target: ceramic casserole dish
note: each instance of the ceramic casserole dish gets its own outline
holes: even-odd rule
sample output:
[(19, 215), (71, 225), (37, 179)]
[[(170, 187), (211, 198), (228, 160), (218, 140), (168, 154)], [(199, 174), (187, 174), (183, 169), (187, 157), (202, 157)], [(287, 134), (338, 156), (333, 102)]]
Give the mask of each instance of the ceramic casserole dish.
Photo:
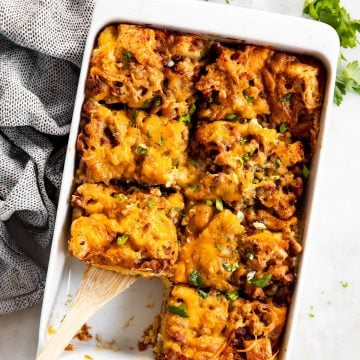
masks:
[[(317, 201), (316, 180), (321, 174), (321, 160), (325, 155), (321, 145), (326, 141), (326, 130), (330, 115), (339, 49), (339, 41), (336, 33), (326, 25), (309, 20), (253, 10), (192, 0), (173, 1), (163, 0), (97, 0), (85, 48), (68, 145), (49, 264), (39, 332), (38, 351), (42, 349), (65, 315), (79, 285), (84, 265), (74, 258), (68, 256), (69, 251), (67, 245), (71, 220), (71, 197), (73, 190), (73, 181), (76, 164), (76, 144), (85, 96), (85, 87), (92, 51), (99, 32), (107, 26), (113, 24), (132, 24), (193, 34), (231, 44), (249, 44), (267, 47), (297, 55), (311, 56), (321, 63), (326, 73), (318, 139), (311, 163), (311, 169), (306, 188), (306, 197), (303, 208), (304, 229), (301, 243), (303, 248), (297, 268), (297, 281), (295, 291), (293, 295), (279, 354), (279, 359), (290, 359), (299, 307), (303, 285), (302, 274), (306, 270), (307, 243), (315, 241), (312, 237), (312, 229), (316, 223), (317, 214), (312, 211), (313, 205)], [(111, 302), (88, 321), (91, 337), (87, 342), (73, 341), (73, 350), (65, 352), (60, 359), (154, 359), (153, 350), (139, 351), (138, 343), (144, 331), (161, 311), (164, 287), (158, 279), (153, 280), (139, 279), (132, 287)]]

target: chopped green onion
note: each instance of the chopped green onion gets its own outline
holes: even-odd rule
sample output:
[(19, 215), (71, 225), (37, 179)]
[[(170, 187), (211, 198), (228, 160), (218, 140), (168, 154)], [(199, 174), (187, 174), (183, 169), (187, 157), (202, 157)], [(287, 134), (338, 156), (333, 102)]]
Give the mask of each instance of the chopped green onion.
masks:
[(256, 274), (256, 271), (250, 271), (247, 275), (247, 282), (248, 282), (250, 283), (254, 278)]
[(289, 93), (284, 96), (280, 98), (280, 101), (284, 103), (289, 103), (291, 98), (293, 95), (293, 93)]
[(310, 174), (310, 169), (305, 165), (303, 165), (303, 169), (302, 171), (304, 178), (308, 178)]
[(239, 143), (243, 145), (248, 143), (249, 142), (249, 138), (245, 137), (241, 137), (239, 141), (241, 142)]
[(247, 252), (245, 256), (245, 257), (251, 261), (253, 261), (255, 257), (254, 253), (250, 252)]
[(179, 117), (179, 121), (184, 123), (186, 124), (190, 124), (191, 120), (190, 115), (188, 114), (184, 115), (183, 115)]
[(131, 115), (130, 123), (132, 126), (136, 125), (136, 119), (138, 111), (134, 109), (133, 108)]
[(209, 295), (208, 293), (203, 290), (199, 289), (198, 288), (198, 292), (200, 296), (202, 299), (206, 299)]
[(155, 96), (154, 98), (150, 98), (144, 101), (144, 102), (141, 107), (141, 108), (145, 109), (155, 107), (155, 108), (160, 106), (161, 104), (161, 97), (159, 96)]
[(212, 200), (205, 200), (205, 204), (209, 206), (212, 206), (213, 203)]
[(252, 96), (246, 95), (244, 96), (247, 102), (250, 103), (254, 103), (252, 102), (256, 99)]
[(194, 184), (190, 186), (190, 189), (194, 191), (194, 192), (198, 192), (200, 189), (200, 184)]
[(186, 124), (190, 124), (191, 120), (191, 117), (196, 110), (196, 106), (194, 103), (190, 105), (188, 114), (180, 116), (179, 119), (179, 121), (184, 123)]
[(232, 301), (233, 301), (239, 298), (239, 295), (237, 291), (228, 291), (226, 294), (227, 298)]
[(167, 307), (168, 311), (173, 314), (177, 315), (184, 318), (189, 318), (189, 316), (187, 312), (186, 311), (186, 305), (184, 304), (180, 304), (179, 306), (169, 305)]
[(260, 182), (260, 180), (256, 178), (254, 178), (252, 182), (254, 183), (252, 184), (259, 184)]
[(280, 179), (280, 175), (274, 175), (270, 177), (272, 181), (273, 179), (275, 181)]
[(282, 123), (279, 128), (279, 130), (281, 133), (285, 133), (288, 129), (288, 125), (286, 123)]
[(128, 236), (123, 234), (123, 235), (117, 237), (117, 244), (120, 245), (124, 245), (127, 241), (129, 237)]
[(275, 163), (279, 168), (282, 164), (282, 163), (280, 159), (276, 159), (275, 162)]
[(250, 159), (250, 154), (249, 153), (245, 153), (242, 157), (243, 161), (248, 162)]
[(239, 266), (238, 262), (234, 262), (233, 264), (225, 263), (222, 264), (223, 268), (227, 271), (229, 272), (233, 272), (236, 271), (236, 270)]
[(263, 288), (268, 285), (271, 279), (272, 275), (270, 274), (266, 274), (264, 277), (260, 278), (255, 278), (256, 271), (252, 271), (247, 274), (247, 282), (251, 284), (256, 286), (258, 288)]
[(144, 144), (139, 144), (136, 148), (135, 152), (138, 154), (142, 155), (146, 155), (147, 151), (147, 146)]
[(189, 274), (189, 280), (190, 284), (198, 288), (203, 288), (204, 286), (203, 280), (199, 271), (195, 270)]
[(189, 112), (190, 116), (194, 114), (196, 110), (196, 106), (194, 102), (193, 104), (191, 104), (189, 108)]
[(150, 200), (147, 201), (147, 205), (150, 209), (151, 208), (154, 206), (154, 201)]
[(162, 146), (164, 143), (165, 139), (161, 136), (162, 137), (158, 140), (157, 145)]
[(238, 115), (233, 113), (229, 113), (231, 114), (227, 114), (224, 118), (226, 120), (238, 120), (240, 119)]
[(243, 212), (242, 211), (238, 211), (237, 213), (237, 217), (241, 223), (244, 219), (244, 217), (245, 217)]
[(124, 60), (124, 64), (123, 68), (126, 69), (128, 69), (130, 60), (134, 57), (133, 56), (132, 53), (127, 50), (124, 49), (122, 52), (122, 53)]
[(222, 250), (221, 246), (217, 243), (214, 244), (216, 245), (214, 245), (216, 249), (220, 252), (222, 251)]
[(215, 205), (217, 210), (219, 211), (223, 211), (224, 209), (223, 202), (221, 200), (217, 199), (216, 198)]
[(122, 200), (126, 200), (127, 198), (128, 197), (124, 194), (116, 194), (115, 196), (117, 201)]

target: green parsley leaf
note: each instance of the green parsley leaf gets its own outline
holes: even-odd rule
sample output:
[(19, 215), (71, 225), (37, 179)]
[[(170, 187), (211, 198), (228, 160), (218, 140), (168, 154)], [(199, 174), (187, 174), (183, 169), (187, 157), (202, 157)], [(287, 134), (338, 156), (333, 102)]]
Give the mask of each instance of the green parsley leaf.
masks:
[(217, 210), (219, 211), (223, 211), (224, 209), (223, 202), (221, 200), (217, 199), (216, 198), (215, 205)]
[(276, 159), (275, 162), (275, 163), (279, 168), (282, 164), (282, 163), (280, 159)]
[(282, 123), (279, 128), (279, 130), (281, 133), (285, 133), (288, 129), (288, 127), (286, 123)]
[(242, 160), (246, 162), (248, 162), (250, 159), (250, 154), (249, 153), (245, 153), (242, 157)]
[(226, 294), (227, 298), (232, 301), (233, 301), (239, 298), (239, 295), (237, 291), (228, 291)]
[(127, 241), (129, 237), (128, 236), (123, 234), (123, 235), (117, 237), (117, 245), (124, 245)]
[(137, 146), (135, 152), (138, 154), (142, 155), (146, 155), (147, 151), (147, 149), (146, 145), (142, 144), (141, 144)]
[(305, 165), (303, 165), (303, 169), (302, 171), (304, 178), (308, 178), (308, 177), (310, 174), (310, 169)]
[(189, 274), (189, 280), (190, 284), (198, 288), (203, 288), (204, 286), (203, 280), (199, 271), (195, 270)]
[(344, 281), (340, 281), (340, 283), (343, 288), (347, 288), (349, 286), (348, 282)]
[(206, 299), (209, 295), (208, 293), (203, 290), (199, 289), (198, 288), (198, 292), (200, 296), (202, 299)]
[(306, 0), (304, 5), (303, 12), (318, 21), (326, 23), (334, 28), (338, 34), (340, 39), (340, 45), (345, 48), (351, 47), (350, 48), (356, 47), (358, 43), (357, 38), (357, 32), (360, 32), (360, 20), (352, 20), (347, 10), (340, 4), (340, 0)]
[(315, 314), (311, 313), (309, 313), (309, 317), (312, 318), (316, 317), (315, 316)]
[(158, 140), (157, 145), (162, 146), (163, 145), (165, 140), (163, 136), (160, 136), (162, 137)]
[(280, 101), (284, 103), (289, 103), (291, 98), (293, 95), (293, 93), (289, 93), (284, 96), (280, 98)]
[(264, 277), (258, 278), (255, 277), (256, 273), (255, 271), (252, 271), (247, 274), (247, 282), (259, 288), (263, 288), (268, 285), (271, 279), (272, 275), (270, 274), (266, 274)]
[(234, 262), (233, 264), (225, 263), (222, 264), (223, 268), (227, 271), (229, 272), (233, 272), (236, 271), (239, 266), (238, 262)]
[(184, 304), (180, 304), (179, 306), (169, 305), (167, 307), (168, 311), (173, 314), (177, 315), (184, 318), (189, 318), (189, 316), (187, 312), (186, 311), (186, 305)]
[(260, 182), (260, 180), (256, 178), (254, 178), (252, 182), (254, 183), (252, 184), (259, 184)]
[(347, 92), (352, 92), (356, 93), (360, 95), (360, 66), (358, 61), (354, 61), (347, 64), (347, 65), (341, 73), (337, 75), (335, 87), (334, 97), (334, 101), (336, 105), (340, 105), (342, 103), (343, 97)]
[(205, 204), (209, 206), (212, 206), (213, 203), (212, 200), (205, 200)]
[(154, 201), (150, 200), (147, 201), (147, 205), (150, 209), (151, 208), (154, 206)]

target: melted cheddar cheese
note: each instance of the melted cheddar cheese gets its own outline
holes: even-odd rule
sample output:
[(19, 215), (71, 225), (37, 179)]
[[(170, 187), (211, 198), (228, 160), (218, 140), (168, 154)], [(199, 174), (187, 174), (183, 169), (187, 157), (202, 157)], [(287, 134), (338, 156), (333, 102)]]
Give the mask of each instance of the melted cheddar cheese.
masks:
[(195, 101), (195, 81), (199, 75), (202, 59), (210, 45), (210, 42), (199, 37), (186, 35), (176, 35), (159, 30), (123, 24), (118, 26), (110, 26), (104, 29), (99, 36), (97, 45), (94, 50), (92, 55), (86, 89), (86, 95), (97, 100), (103, 100), (107, 103), (123, 103), (132, 108), (147, 108), (154, 112), (159, 112), (170, 118), (174, 118), (187, 115), (191, 106)]
[(245, 124), (222, 121), (217, 121), (199, 126), (196, 133), (196, 139), (200, 147), (199, 156), (205, 156), (206, 160), (217, 167), (213, 172), (204, 174), (197, 187), (189, 186), (185, 192), (186, 196), (195, 200), (215, 199), (220, 198), (229, 203), (236, 208), (241, 208), (254, 204), (255, 200), (259, 200), (265, 207), (270, 208), (281, 218), (287, 219), (293, 215), (296, 209), (296, 202), (302, 191), (302, 178), (294, 174), (293, 168), (304, 160), (303, 148), (301, 142), (290, 143), (289, 138), (273, 129), (264, 128), (255, 119)]
[[(198, 292), (194, 289), (186, 286), (177, 285), (172, 288), (168, 299), (165, 304), (160, 335), (162, 347), (158, 350), (163, 354), (165, 359), (178, 359), (182, 358), (196, 360), (208, 360), (217, 359), (226, 345), (226, 337), (223, 335), (227, 325), (228, 315), (228, 302), (224, 296), (211, 291), (206, 298), (202, 298)], [(182, 317), (176, 314), (176, 309), (183, 309)]]
[(230, 49), (217, 43), (214, 48), (217, 53), (216, 62), (206, 67), (206, 75), (202, 76), (196, 86), (206, 100), (207, 106), (199, 112), (199, 116), (210, 120), (233, 119), (237, 117), (250, 119), (260, 115), (264, 115), (269, 114), (270, 110), (266, 99), (263, 95), (264, 87), (261, 76), (261, 72), (264, 67), (267, 58), (271, 55), (272, 51), (266, 48), (247, 46), (241, 50)]
[(212, 219), (208, 219), (203, 208), (208, 205), (198, 205), (190, 210), (190, 222), (198, 225), (195, 233), (190, 233), (186, 235), (182, 242), (177, 263), (176, 262), (174, 281), (177, 283), (189, 283), (189, 279), (194, 271), (198, 272), (202, 278), (203, 283), (205, 287), (211, 287), (223, 291), (235, 290), (230, 281), (232, 275), (236, 268), (239, 261), (239, 252), (237, 251), (239, 236), (244, 232), (244, 228), (240, 223), (238, 217), (228, 210), (217, 213)]
[[(81, 155), (80, 162), (80, 169), (78, 176), (80, 182), (100, 182), (109, 183), (112, 179), (134, 181), (145, 184), (156, 185), (175, 186), (178, 177), (181, 184), (186, 176), (181, 173), (187, 170), (186, 164), (187, 162), (186, 149), (188, 137), (188, 128), (184, 123), (141, 111), (127, 111), (123, 110), (113, 111), (94, 101), (89, 101), (85, 107), (89, 120), (78, 138), (77, 149)], [(187, 176), (191, 179), (191, 175)]]
[(130, 273), (162, 275), (170, 275), (172, 271), (172, 266), (177, 258), (178, 246), (175, 224), (177, 220), (177, 211), (173, 214), (173, 209), (182, 209), (184, 203), (180, 194), (174, 194), (167, 197), (161, 197), (160, 191), (153, 191), (148, 193), (140, 191), (124, 194), (123, 190), (114, 186), (106, 186), (95, 184), (83, 184), (78, 189), (72, 200), (76, 216), (72, 223), (71, 230), (71, 237), (69, 241), (69, 249), (76, 257), (93, 265), (104, 266), (109, 266), (113, 269), (123, 272)]

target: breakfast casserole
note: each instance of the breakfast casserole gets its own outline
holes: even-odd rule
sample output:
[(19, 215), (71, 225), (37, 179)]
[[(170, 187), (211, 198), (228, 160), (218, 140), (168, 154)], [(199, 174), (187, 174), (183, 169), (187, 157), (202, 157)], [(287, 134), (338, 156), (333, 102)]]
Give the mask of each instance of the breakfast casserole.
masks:
[(212, 38), (128, 24), (106, 26), (99, 35), (92, 54), (86, 85), (82, 117), (77, 143), (77, 163), (72, 200), (73, 214), (69, 251), (80, 260), (95, 266), (132, 275), (162, 278), (166, 288), (160, 322), (150, 331), (155, 334), (154, 355), (157, 360), (271, 360), (277, 357), (296, 279), (297, 257), (302, 250), (301, 239), (303, 225), (302, 200), (310, 163), (316, 147), (325, 77), (323, 67), (314, 59), (259, 46), (220, 42)]

